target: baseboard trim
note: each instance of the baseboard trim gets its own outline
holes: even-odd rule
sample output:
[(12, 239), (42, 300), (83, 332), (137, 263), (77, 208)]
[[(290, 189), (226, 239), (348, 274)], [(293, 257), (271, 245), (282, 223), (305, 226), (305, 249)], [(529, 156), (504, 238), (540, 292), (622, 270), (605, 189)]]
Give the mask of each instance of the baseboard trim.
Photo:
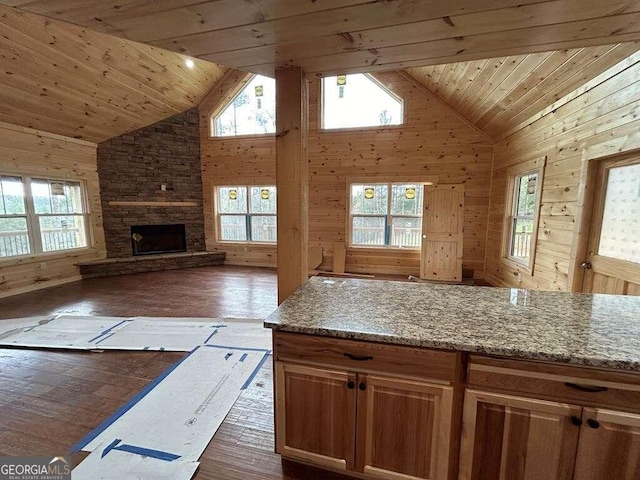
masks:
[(31, 285), (0, 292), (0, 298), (5, 298), (35, 291), (48, 288), (59, 286), (65, 284), (74, 282), (82, 280), (82, 275), (74, 275), (66, 278), (54, 280), (35, 283)]

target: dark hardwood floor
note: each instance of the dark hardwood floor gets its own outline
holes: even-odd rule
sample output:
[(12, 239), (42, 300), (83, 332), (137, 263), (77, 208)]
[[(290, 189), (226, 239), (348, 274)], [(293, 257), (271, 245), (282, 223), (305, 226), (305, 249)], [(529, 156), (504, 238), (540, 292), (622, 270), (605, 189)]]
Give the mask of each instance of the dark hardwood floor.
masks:
[[(161, 352), (78, 352), (0, 348), (0, 455), (57, 455), (65, 453), (77, 442), (184, 354)], [(123, 316), (171, 316), (264, 318), (275, 309), (277, 302), (275, 270), (224, 266), (139, 274), (88, 280), (0, 300), (0, 318), (66, 313)], [(194, 479), (199, 480), (329, 480), (346, 478), (341, 476), (287, 462), (274, 453), (272, 367), (269, 361), (260, 371), (249, 388), (243, 392), (200, 459), (201, 465)], [(87, 454), (74, 454), (73, 461), (78, 462)]]

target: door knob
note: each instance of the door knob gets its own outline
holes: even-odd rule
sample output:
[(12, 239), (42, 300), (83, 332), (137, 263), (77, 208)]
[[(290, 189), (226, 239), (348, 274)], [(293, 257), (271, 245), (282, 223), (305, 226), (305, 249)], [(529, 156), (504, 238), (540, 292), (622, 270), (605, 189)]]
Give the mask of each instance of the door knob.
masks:
[(422, 238), (425, 239), (428, 237), (426, 235), (422, 235)]
[(586, 261), (582, 263), (581, 266), (584, 269), (592, 269), (592, 265), (591, 262), (586, 262)]

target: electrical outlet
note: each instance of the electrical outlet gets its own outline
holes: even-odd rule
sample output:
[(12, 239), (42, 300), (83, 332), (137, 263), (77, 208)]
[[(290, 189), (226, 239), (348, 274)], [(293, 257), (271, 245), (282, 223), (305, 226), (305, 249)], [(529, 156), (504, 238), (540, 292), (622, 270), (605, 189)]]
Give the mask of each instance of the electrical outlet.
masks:
[(45, 262), (40, 262), (39, 264), (39, 268), (42, 270), (46, 269), (47, 267), (47, 263)]
[(522, 274), (519, 270), (517, 274), (517, 281), (518, 283), (522, 283)]
[(167, 185), (165, 184), (161, 184), (161, 191), (166, 191), (167, 189)]

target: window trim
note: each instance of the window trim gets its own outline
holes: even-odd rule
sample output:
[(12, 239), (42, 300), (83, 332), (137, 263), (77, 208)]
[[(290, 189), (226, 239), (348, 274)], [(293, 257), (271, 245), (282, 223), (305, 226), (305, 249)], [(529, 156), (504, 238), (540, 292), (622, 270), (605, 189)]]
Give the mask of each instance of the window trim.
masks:
[[(408, 184), (419, 185), (423, 188), (423, 203), (424, 201), (424, 187), (428, 185), (433, 185), (435, 182), (429, 181), (393, 180), (386, 182), (379, 178), (369, 181), (360, 178), (356, 179), (347, 179), (346, 194), (347, 202), (347, 213), (346, 218), (347, 222), (346, 235), (346, 247), (360, 250), (364, 249), (415, 252), (421, 251), (421, 246), (411, 247), (406, 247), (391, 245), (390, 234), (389, 228), (392, 224), (392, 218), (420, 218), (422, 228), (422, 222), (423, 214), (418, 216), (408, 215), (395, 215), (391, 214), (391, 189), (393, 185), (404, 185)], [(369, 186), (384, 185), (388, 186), (387, 205), (387, 214), (351, 214), (351, 190), (353, 185), (365, 185)], [(353, 243), (353, 217), (385, 217), (385, 243), (388, 237), (389, 244), (381, 245), (361, 245)]]
[[(25, 254), (0, 257), (0, 265), (7, 264), (17, 261), (22, 262), (26, 259), (37, 260), (43, 258), (53, 258), (57, 256), (65, 257), (69, 254), (94, 249), (94, 239), (92, 225), (92, 212), (90, 206), (86, 181), (82, 179), (34, 174), (11, 173), (0, 172), (0, 176), (21, 178), (25, 195), (25, 215), (0, 215), (0, 218), (7, 218), (18, 217), (26, 219), (29, 246), (31, 251)], [(48, 251), (43, 251), (42, 240), (42, 233), (39, 222), (39, 217), (54, 216), (64, 216), (64, 214), (36, 214), (31, 184), (33, 180), (40, 180), (78, 183), (80, 185), (81, 201), (83, 209), (82, 213), (67, 214), (66, 216), (84, 216), (84, 225), (86, 245), (81, 247)]]
[[(216, 243), (231, 245), (273, 246), (277, 246), (277, 238), (275, 242), (264, 242), (252, 240), (224, 240), (220, 237), (222, 233), (221, 218), (222, 215), (245, 217), (247, 232), (247, 238), (251, 237), (251, 217), (274, 217), (276, 220), (276, 229), (277, 227), (277, 208), (275, 213), (250, 213), (251, 206), (250, 191), (251, 187), (271, 187), (276, 188), (276, 196), (277, 194), (277, 189), (275, 184), (228, 184), (213, 185), (214, 208), (215, 224), (215, 235)], [(241, 187), (247, 189), (247, 213), (221, 213), (219, 210), (219, 190), (222, 188), (230, 188), (233, 187)]]
[[(535, 259), (537, 248), (539, 221), (541, 206), (541, 201), (544, 183), (544, 175), (547, 157), (543, 156), (508, 168), (506, 173), (507, 177), (507, 185), (503, 216), (503, 228), (501, 246), (501, 262), (511, 267), (533, 276), (535, 264)], [(533, 231), (530, 243), (530, 252), (528, 261), (515, 257), (511, 257), (511, 243), (513, 236), (513, 227), (516, 217), (514, 213), (516, 198), (515, 190), (517, 178), (530, 173), (537, 173), (539, 178), (536, 188), (536, 202), (534, 208)]]
[(372, 73), (362, 73), (366, 76), (383, 90), (400, 102), (402, 106), (402, 123), (394, 125), (386, 125), (353, 127), (329, 128), (325, 128), (324, 123), (324, 102), (323, 87), (324, 79), (328, 77), (323, 77), (319, 79), (318, 98), (318, 133), (324, 134), (343, 133), (350, 133), (360, 131), (367, 131), (390, 130), (406, 128), (407, 120), (407, 111), (405, 99), (401, 96), (393, 91)]
[[(208, 134), (210, 139), (222, 139), (226, 140), (235, 139), (264, 138), (275, 137), (276, 132), (270, 133), (262, 133), (224, 136), (216, 135), (215, 128), (215, 118), (223, 112), (235, 99), (242, 91), (258, 74), (251, 73), (247, 73), (232, 89), (228, 91), (224, 98), (211, 112), (208, 116)], [(271, 78), (266, 75), (262, 75), (269, 78)]]

